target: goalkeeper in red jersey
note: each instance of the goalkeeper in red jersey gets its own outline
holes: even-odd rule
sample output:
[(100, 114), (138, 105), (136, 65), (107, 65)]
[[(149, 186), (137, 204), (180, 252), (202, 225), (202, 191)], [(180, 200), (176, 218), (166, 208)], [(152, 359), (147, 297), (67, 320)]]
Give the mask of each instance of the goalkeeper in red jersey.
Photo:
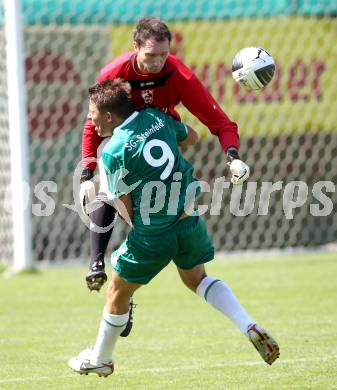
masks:
[[(166, 24), (156, 17), (143, 17), (137, 24), (133, 36), (134, 52), (125, 53), (115, 59), (103, 68), (99, 74), (97, 81), (102, 82), (110, 79), (121, 78), (129, 82), (132, 88), (132, 96), (137, 110), (149, 107), (157, 107), (174, 118), (180, 120), (180, 116), (175, 108), (180, 102), (208, 128), (217, 137), (227, 157), (229, 163), (235, 160), (235, 164), (230, 167), (232, 174), (232, 182), (236, 184), (241, 183), (249, 177), (249, 167), (241, 161), (238, 153), (239, 143), (238, 129), (236, 123), (230, 120), (194, 73), (176, 57), (170, 54), (171, 33)], [(105, 192), (100, 189), (90, 213), (92, 224), (90, 231), (90, 247), (91, 255), (89, 270), (86, 279), (89, 289), (98, 291), (107, 279), (104, 267), (104, 256), (113, 229), (116, 213), (112, 205), (108, 204)], [(85, 188), (86, 181), (92, 179), (97, 162), (91, 162), (98, 157), (97, 149), (101, 150), (104, 144), (101, 137), (97, 133), (89, 115), (84, 125), (82, 143), (82, 157), (83, 171), (81, 177), (81, 187)], [(85, 191), (81, 191), (81, 203), (87, 211), (85, 205), (87, 201)], [(111, 227), (111, 229), (95, 229), (95, 226), (99, 228)]]

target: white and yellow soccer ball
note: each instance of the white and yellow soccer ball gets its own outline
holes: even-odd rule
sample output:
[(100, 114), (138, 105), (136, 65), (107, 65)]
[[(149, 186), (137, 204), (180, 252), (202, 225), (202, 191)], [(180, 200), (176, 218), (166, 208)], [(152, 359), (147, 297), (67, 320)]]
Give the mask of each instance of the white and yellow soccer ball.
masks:
[(268, 84), (269, 84), (273, 77), (275, 72), (275, 63), (273, 58), (265, 49), (257, 47), (247, 47), (239, 51), (234, 57), (232, 65), (232, 73), (234, 80), (240, 84), (244, 88), (248, 90), (259, 90), (263, 88)]

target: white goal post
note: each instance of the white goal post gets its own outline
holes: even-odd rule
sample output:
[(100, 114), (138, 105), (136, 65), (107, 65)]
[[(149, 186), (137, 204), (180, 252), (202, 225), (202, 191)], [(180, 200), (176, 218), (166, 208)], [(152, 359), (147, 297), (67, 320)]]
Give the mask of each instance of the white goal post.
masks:
[(13, 267), (15, 271), (33, 268), (31, 229), (31, 217), (29, 208), (27, 204), (26, 192), (29, 181), (28, 135), (27, 118), (25, 99), (24, 56), (23, 45), (23, 33), (21, 17), (21, 5), (20, 0), (4, 0), (7, 76), (8, 100), (8, 116), (9, 134), (11, 177), (11, 197), (12, 213), (13, 235)]

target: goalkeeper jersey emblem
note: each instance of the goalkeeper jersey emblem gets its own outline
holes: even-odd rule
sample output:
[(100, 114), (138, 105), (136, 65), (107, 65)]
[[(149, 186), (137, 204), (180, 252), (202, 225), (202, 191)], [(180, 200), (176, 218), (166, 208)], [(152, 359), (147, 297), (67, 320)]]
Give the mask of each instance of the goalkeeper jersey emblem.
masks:
[(145, 104), (149, 105), (153, 103), (153, 97), (154, 93), (153, 89), (146, 89), (141, 91), (141, 95), (145, 103)]

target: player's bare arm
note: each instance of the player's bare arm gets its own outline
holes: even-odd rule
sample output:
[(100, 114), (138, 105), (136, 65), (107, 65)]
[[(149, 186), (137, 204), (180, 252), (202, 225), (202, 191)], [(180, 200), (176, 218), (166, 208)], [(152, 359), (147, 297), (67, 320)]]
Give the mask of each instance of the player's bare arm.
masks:
[(133, 207), (132, 198), (130, 194), (126, 194), (128, 195), (123, 195), (113, 201), (115, 209), (116, 209), (119, 215), (123, 218), (125, 222), (132, 226), (133, 212)]
[(186, 125), (188, 130), (188, 134), (187, 138), (183, 141), (179, 143), (179, 146), (184, 147), (194, 145), (199, 142), (200, 138), (200, 137), (197, 131), (196, 131), (192, 128), (190, 126)]

